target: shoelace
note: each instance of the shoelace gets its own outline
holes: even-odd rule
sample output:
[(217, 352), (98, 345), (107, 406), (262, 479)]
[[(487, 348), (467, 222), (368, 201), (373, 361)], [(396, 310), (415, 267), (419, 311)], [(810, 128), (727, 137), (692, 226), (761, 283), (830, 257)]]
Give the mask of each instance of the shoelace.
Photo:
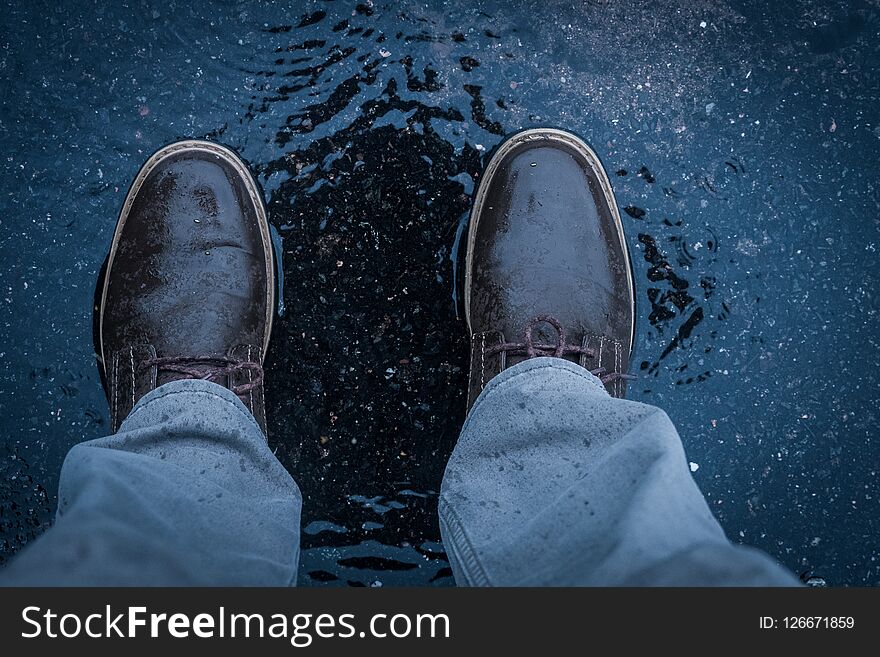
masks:
[[(527, 359), (544, 356), (551, 356), (559, 358), (569, 355), (583, 355), (589, 358), (596, 358), (596, 352), (583, 346), (566, 343), (566, 335), (564, 327), (556, 318), (550, 315), (539, 315), (526, 322), (523, 331), (523, 343), (506, 342), (494, 345), (487, 349), (487, 356), (496, 355), (503, 352), (514, 355), (523, 356)], [(547, 323), (555, 329), (558, 335), (557, 344), (535, 343), (533, 339), (533, 328), (542, 323)], [(619, 380), (634, 380), (634, 376), (617, 372), (607, 372), (606, 368), (600, 367), (589, 371), (599, 377), (603, 384)]]
[(220, 383), (215, 379), (220, 379), (247, 371), (253, 372), (252, 379), (246, 383), (231, 388), (232, 392), (237, 395), (245, 394), (255, 389), (262, 383), (263, 375), (263, 369), (259, 364), (223, 356), (201, 356), (195, 357), (173, 356), (148, 359), (140, 364), (141, 368), (157, 367), (157, 369), (182, 375), (188, 378), (215, 382)]

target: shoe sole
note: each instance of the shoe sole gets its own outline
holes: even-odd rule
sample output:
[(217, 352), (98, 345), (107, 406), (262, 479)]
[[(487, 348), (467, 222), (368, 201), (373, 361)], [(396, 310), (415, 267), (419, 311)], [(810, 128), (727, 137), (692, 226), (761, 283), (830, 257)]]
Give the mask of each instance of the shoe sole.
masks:
[(104, 352), (103, 323), (109, 280), (122, 231), (136, 196), (149, 174), (165, 159), (182, 151), (205, 153), (212, 155), (229, 164), (237, 171), (244, 182), (251, 200), (255, 209), (262, 238), (267, 270), (268, 292), (266, 311), (266, 331), (261, 356), (262, 361), (268, 348), (272, 328), (275, 305), (275, 285), (274, 252), (264, 200), (256, 182), (246, 165), (236, 153), (224, 146), (202, 140), (183, 140), (162, 147), (151, 156), (140, 169), (130, 187), (119, 215), (106, 265), (99, 311), (99, 337), (101, 364), (106, 377), (106, 360)]
[(622, 221), (608, 176), (597, 154), (586, 142), (569, 132), (552, 128), (535, 128), (524, 130), (514, 134), (501, 143), (485, 168), (474, 199), (469, 222), (464, 281), (464, 308), (466, 323), (470, 334), (474, 334), (471, 323), (471, 283), (473, 267), (473, 251), (471, 247), (475, 239), (480, 214), (484, 203), (487, 189), (501, 162), (515, 147), (527, 142), (540, 141), (559, 142), (573, 148), (583, 156), (599, 180), (606, 201), (611, 211), (620, 245), (626, 261), (627, 288), (629, 292), (631, 313), (630, 353), (633, 349), (635, 337), (635, 296), (632, 266)]

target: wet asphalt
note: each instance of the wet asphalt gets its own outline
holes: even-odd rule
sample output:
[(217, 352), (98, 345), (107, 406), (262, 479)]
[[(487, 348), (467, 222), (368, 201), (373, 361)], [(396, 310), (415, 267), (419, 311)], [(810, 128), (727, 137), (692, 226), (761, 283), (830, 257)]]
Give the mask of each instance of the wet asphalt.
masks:
[(609, 171), (623, 215), (636, 277), (638, 324), (631, 397), (663, 407), (679, 427), (695, 479), (731, 539), (762, 548), (813, 584), (880, 584), (877, 312), (880, 119), (880, 5), (877, 1), (789, 0), (490, 2), (440, 2), (7, 3), (0, 15), (0, 204), (0, 256), (5, 270), (0, 307), (0, 401), (4, 426), (0, 447), (0, 560), (4, 560), (52, 523), (60, 464), (70, 445), (106, 434), (109, 420), (92, 348), (92, 297), (123, 195), (140, 164), (160, 145), (184, 137), (208, 137), (233, 147), (249, 162), (264, 190), (284, 274), (283, 297), (267, 365), (270, 444), (305, 493), (301, 584), (452, 584), (437, 525), (435, 493), (464, 416), (467, 337), (456, 303), (456, 255), (472, 192), (487, 155), (506, 133), (545, 124), (573, 130), (593, 144)]

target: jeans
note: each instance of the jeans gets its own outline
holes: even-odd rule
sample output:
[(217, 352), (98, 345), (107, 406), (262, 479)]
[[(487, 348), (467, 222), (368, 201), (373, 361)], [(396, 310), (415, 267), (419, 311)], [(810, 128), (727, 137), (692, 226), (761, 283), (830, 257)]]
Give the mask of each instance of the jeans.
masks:
[[(556, 358), (535, 358), (513, 366), (490, 381), (471, 410), (445, 472), (439, 502), (440, 530), (458, 585), (791, 585), (800, 582), (763, 552), (729, 543), (690, 474), (679, 436), (666, 414), (653, 406), (610, 397), (598, 379), (579, 366)], [(184, 380), (163, 385), (141, 399), (115, 435), (79, 444), (68, 453), (61, 472), (57, 518), (53, 527), (18, 554), (0, 574), (2, 585), (294, 585), (298, 574), (301, 495), (296, 483), (271, 453), (257, 424), (241, 402), (227, 389), (206, 381)]]

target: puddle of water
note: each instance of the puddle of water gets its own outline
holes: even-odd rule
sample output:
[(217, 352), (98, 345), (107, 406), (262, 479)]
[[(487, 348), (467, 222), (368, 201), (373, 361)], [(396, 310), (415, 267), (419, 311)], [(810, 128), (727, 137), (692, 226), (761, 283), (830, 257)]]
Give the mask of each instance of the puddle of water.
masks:
[(13, 84), (0, 106), (3, 185), (2, 257), (5, 266), (2, 397), (7, 431), (0, 447), (0, 553), (4, 558), (49, 525), (59, 467), (69, 446), (107, 431), (106, 409), (91, 349), (91, 292), (128, 182), (150, 151), (174, 138), (207, 136), (233, 146), (251, 163), (265, 191), (283, 290), (267, 365), (270, 444), (305, 493), (302, 584), (451, 584), (437, 529), (436, 491), (463, 418), (467, 339), (457, 312), (455, 262), (473, 188), (489, 150), (508, 132), (536, 125), (566, 126), (591, 141), (607, 165), (626, 224), (638, 290), (639, 317), (632, 397), (664, 407), (680, 428), (696, 478), (731, 538), (761, 547), (806, 577), (838, 584), (877, 584), (877, 488), (875, 302), (880, 127), (874, 122), (879, 42), (877, 8), (869, 2), (793, 1), (768, 9), (758, 1), (656, 2), (653, 13), (629, 3), (597, 1), (563, 9), (553, 3), (522, 9), (498, 2), (396, 3), (232, 3), (221, 10), (156, 4), (134, 14), (122, 6), (60, 6), (47, 15), (24, 4), (6, 12), (0, 68)]

